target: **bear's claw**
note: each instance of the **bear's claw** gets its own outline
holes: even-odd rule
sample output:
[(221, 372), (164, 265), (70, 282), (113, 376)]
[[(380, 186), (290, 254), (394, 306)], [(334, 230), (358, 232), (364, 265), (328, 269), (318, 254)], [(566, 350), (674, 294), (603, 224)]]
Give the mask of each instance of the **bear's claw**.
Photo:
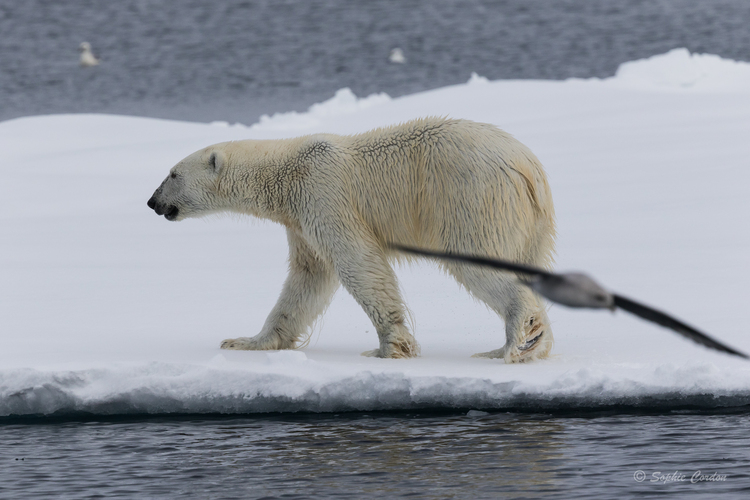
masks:
[(541, 359), (547, 358), (551, 347), (551, 336), (545, 337), (546, 330), (542, 330), (541, 332), (518, 345), (515, 348), (511, 347), (510, 356), (506, 356), (506, 346), (499, 349), (487, 352), (474, 354), (472, 357), (477, 358), (500, 359), (505, 359), (506, 363), (526, 362)]
[(544, 332), (541, 332), (536, 336), (532, 338), (527, 340), (516, 348), (520, 351), (526, 351), (530, 349), (534, 346), (535, 346), (542, 336)]
[(384, 353), (382, 348), (372, 350), (361, 353), (362, 356), (395, 359), (401, 359), (417, 357), (419, 356), (419, 345), (414, 341), (402, 340), (400, 341), (392, 342), (386, 346)]
[(257, 350), (262, 348), (251, 338), (240, 337), (235, 339), (227, 339), (221, 342), (220, 347), (221, 349), (232, 350)]

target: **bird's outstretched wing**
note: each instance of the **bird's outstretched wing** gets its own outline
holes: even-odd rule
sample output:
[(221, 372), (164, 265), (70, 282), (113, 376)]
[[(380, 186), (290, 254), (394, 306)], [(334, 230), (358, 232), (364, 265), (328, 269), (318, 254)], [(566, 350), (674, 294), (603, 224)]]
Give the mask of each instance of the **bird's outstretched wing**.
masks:
[[(390, 245), (393, 249), (429, 257), (472, 263), (518, 273), (535, 278), (534, 280), (521, 279), (520, 281), (553, 302), (571, 307), (610, 308), (614, 307), (622, 309), (647, 320), (668, 328), (693, 341), (710, 348), (747, 359), (750, 359), (747, 355), (718, 342), (709, 336), (664, 313), (621, 296), (607, 292), (600, 287), (587, 276), (576, 273), (555, 274), (533, 267), (512, 262), (470, 255), (436, 252), (398, 245)], [(598, 301), (596, 294), (591, 292), (597, 292), (605, 294), (609, 297), (608, 301)]]
[(442, 259), (474, 263), (508, 271), (516, 272), (531, 276), (552, 276), (552, 274), (542, 269), (507, 261), (497, 259), (493, 259), (472, 255), (437, 252), (399, 245), (391, 245), (392, 249), (414, 254)]
[(664, 313), (616, 294), (613, 293), (614, 303), (616, 307), (629, 312), (646, 320), (653, 322), (670, 329), (700, 344), (713, 349), (735, 355), (743, 358), (748, 359), (747, 355), (723, 344), (705, 334), (700, 332), (692, 327)]

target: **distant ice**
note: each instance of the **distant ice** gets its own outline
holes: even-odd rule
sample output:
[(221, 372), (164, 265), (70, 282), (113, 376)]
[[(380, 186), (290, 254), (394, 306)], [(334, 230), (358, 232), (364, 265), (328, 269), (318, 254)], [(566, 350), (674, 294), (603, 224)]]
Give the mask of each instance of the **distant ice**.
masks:
[(332, 98), (321, 103), (313, 104), (306, 113), (291, 112), (277, 113), (272, 116), (265, 115), (261, 116), (258, 123), (252, 127), (266, 130), (289, 130), (295, 128), (305, 128), (319, 124), (321, 119), (330, 118), (346, 115), (391, 101), (390, 97), (386, 93), (373, 94), (364, 98), (359, 98), (348, 88), (344, 88), (337, 91)]
[(688, 88), (704, 90), (733, 90), (746, 91), (750, 85), (750, 63), (727, 60), (715, 55), (705, 54), (691, 54), (685, 47), (672, 50), (665, 54), (656, 55), (646, 59), (621, 64), (613, 78), (620, 83), (636, 87), (647, 86), (653, 86), (671, 88)]
[(467, 82), (467, 84), (471, 85), (472, 84), (482, 84), (489, 83), (490, 80), (483, 76), (478, 75), (476, 72), (472, 72), (470, 78)]

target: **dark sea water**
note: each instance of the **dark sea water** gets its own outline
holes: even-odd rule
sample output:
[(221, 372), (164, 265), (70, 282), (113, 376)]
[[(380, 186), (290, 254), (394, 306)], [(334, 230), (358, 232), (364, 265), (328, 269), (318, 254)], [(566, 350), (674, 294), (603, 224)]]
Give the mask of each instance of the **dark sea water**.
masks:
[(517, 498), (590, 499), (671, 497), (685, 499), (747, 498), (750, 493), (750, 435), (745, 431), (750, 425), (750, 412), (722, 414), (696, 413), (687, 411), (657, 415), (602, 413), (567, 415), (502, 413), (482, 414), (432, 413), (305, 415), (268, 415), (240, 418), (188, 417), (42, 423), (0, 423), (0, 498), (77, 498), (455, 498), (468, 499)]
[[(642, 0), (376, 1), (310, 0), (278, 1), (122, 0), (0, 0), (0, 120), (35, 114), (101, 112), (206, 121), (255, 122), (261, 113), (303, 109), (347, 86), (360, 96), (380, 91), (396, 96), (467, 81), (472, 70), (491, 79), (512, 78), (557, 79), (612, 75), (620, 63), (682, 47), (738, 60), (750, 61), (750, 0)], [(0, 419), (0, 498), (461, 498), (720, 498), (750, 498), (750, 410), (700, 412), (639, 409), (583, 414), (496, 413), (469, 417), (466, 412), (303, 415), (262, 415), (226, 418), (190, 417), (119, 418), (76, 420)], [(88, 40), (102, 61), (97, 68), (79, 68), (77, 47)], [(402, 47), (408, 60), (403, 66), (387, 62), (393, 47)], [(690, 482), (695, 472), (723, 480)], [(634, 479), (643, 470), (644, 481)]]
[[(750, 60), (750, 2), (744, 0), (301, 0), (0, 0), (0, 120), (26, 115), (77, 112), (104, 112), (205, 121), (220, 120), (250, 124), (262, 113), (304, 109), (331, 96), (338, 88), (349, 87), (359, 96), (384, 91), (393, 97), (467, 81), (472, 71), (492, 79), (556, 79), (612, 76), (620, 63), (659, 54), (678, 47), (744, 61)], [(91, 43), (102, 64), (93, 68), (78, 67), (78, 46), (83, 40)], [(389, 51), (396, 46), (402, 48), (408, 61), (402, 65), (388, 63)]]

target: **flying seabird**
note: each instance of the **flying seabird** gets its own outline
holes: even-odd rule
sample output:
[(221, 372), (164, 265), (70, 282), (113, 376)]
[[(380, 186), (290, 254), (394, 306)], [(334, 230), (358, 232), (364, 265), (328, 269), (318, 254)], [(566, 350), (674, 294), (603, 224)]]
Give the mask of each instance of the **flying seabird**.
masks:
[(82, 42), (79, 47), (80, 55), (79, 62), (80, 66), (85, 67), (97, 66), (100, 62), (94, 55), (91, 49), (91, 45), (87, 42)]
[(522, 275), (519, 281), (552, 302), (574, 308), (615, 309), (620, 308), (644, 319), (670, 329), (700, 344), (713, 349), (748, 359), (747, 355), (723, 344), (675, 318), (650, 307), (606, 290), (585, 274), (575, 272), (565, 273), (553, 273), (537, 268), (502, 260), (462, 254), (437, 252), (398, 245), (392, 245), (392, 249), (414, 254), (441, 259), (472, 263), (512, 272)]

